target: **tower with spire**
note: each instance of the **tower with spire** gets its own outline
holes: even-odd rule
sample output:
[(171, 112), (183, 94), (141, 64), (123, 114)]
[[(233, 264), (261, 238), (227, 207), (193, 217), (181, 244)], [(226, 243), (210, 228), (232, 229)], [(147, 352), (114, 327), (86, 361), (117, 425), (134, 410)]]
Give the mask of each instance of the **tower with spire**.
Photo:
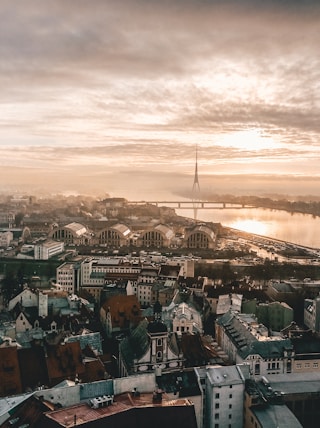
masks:
[(198, 173), (198, 162), (197, 149), (197, 145), (196, 147), (196, 157), (195, 172), (193, 185), (192, 190), (192, 198), (194, 213), (194, 218), (196, 221), (197, 217), (197, 212), (199, 204), (200, 199), (201, 201), (200, 192), (200, 187)]

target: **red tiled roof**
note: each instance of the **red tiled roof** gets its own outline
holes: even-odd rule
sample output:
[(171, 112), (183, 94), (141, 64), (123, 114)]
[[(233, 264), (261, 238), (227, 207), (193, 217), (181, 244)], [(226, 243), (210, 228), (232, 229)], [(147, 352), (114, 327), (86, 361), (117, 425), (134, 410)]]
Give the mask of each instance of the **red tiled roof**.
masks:
[(69, 378), (74, 378), (76, 374), (80, 377), (84, 374), (85, 367), (82, 361), (82, 353), (79, 342), (71, 342), (69, 343), (62, 344), (55, 346), (47, 346), (47, 363), (48, 373), (50, 385), (54, 385), (58, 383), (62, 380)]
[(110, 311), (111, 316), (113, 325), (121, 328), (125, 326), (129, 321), (137, 324), (141, 318), (141, 311), (140, 304), (136, 296), (134, 295), (129, 296), (125, 295), (115, 295), (110, 297), (103, 305), (103, 307), (106, 312)]
[(0, 369), (0, 396), (4, 396), (18, 394), (22, 392), (21, 378), (18, 357), (17, 351), (17, 347), (8, 346), (10, 347), (0, 348), (0, 362), (1, 360)]

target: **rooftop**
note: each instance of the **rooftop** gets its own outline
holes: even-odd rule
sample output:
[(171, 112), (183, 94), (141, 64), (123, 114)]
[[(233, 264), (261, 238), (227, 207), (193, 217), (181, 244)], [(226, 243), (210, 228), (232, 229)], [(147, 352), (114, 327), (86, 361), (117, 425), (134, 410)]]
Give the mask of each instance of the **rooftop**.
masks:
[[(193, 404), (187, 399), (180, 399), (172, 400), (167, 397), (166, 394), (162, 394), (162, 399), (154, 401), (154, 394), (150, 393), (133, 394), (129, 392), (116, 396), (112, 404), (107, 406), (95, 409), (90, 407), (89, 403), (83, 403), (70, 407), (47, 413), (47, 418), (54, 421), (59, 425), (48, 425), (51, 426), (60, 426), (64, 427), (75, 426), (95, 421), (98, 419), (103, 419), (121, 414), (122, 417), (127, 418), (128, 424), (135, 426), (137, 426), (137, 420), (134, 424), (135, 419), (130, 411), (143, 408), (155, 409), (159, 408), (186, 407), (193, 408)], [(188, 424), (189, 427), (196, 427), (195, 418), (193, 424)]]
[(286, 394), (319, 393), (320, 391), (320, 373), (315, 371), (308, 373), (291, 373), (289, 376), (285, 374), (268, 375), (268, 380), (273, 390), (285, 392), (283, 393)]

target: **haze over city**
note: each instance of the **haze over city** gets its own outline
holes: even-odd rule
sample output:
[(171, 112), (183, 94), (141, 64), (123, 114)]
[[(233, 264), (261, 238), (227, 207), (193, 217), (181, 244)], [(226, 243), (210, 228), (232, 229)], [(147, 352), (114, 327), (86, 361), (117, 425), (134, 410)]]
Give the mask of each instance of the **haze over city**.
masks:
[(45, 1), (29, 0), (25, 3), (9, 0), (0, 0), (0, 80), (1, 90), (0, 145), (2, 164), (0, 176), (3, 190), (101, 193), (132, 198), (151, 198), (184, 193), (192, 186), (197, 146), (201, 189), (215, 193), (258, 194), (275, 193), (291, 195), (320, 195), (319, 154), (320, 71), (319, 44), (320, 2), (313, 1), (172, 0), (168, 1), (136, 0)]

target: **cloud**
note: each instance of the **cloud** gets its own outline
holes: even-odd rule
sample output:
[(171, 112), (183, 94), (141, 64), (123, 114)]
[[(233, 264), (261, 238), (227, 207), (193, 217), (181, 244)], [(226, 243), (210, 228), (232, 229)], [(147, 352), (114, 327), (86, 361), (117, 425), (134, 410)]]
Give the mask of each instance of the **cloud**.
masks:
[[(316, 172), (316, 159), (318, 155), (320, 101), (319, 97), (320, 63), (318, 52), (320, 41), (319, 25), (320, 5), (317, 1), (199, 0), (122, 0), (80, 0), (67, 2), (60, 0), (28, 0), (28, 8), (13, 0), (0, 0), (0, 86), (1, 92), (0, 149), (5, 165), (12, 167), (28, 166), (38, 171), (70, 169), (79, 173), (78, 164), (82, 168), (104, 167), (117, 172), (128, 169), (142, 170), (152, 164), (152, 171), (167, 173), (174, 168), (182, 177), (193, 171), (195, 146), (199, 145), (199, 154), (206, 170), (260, 168), (269, 174), (275, 162), (284, 173), (305, 173), (310, 170)], [(277, 142), (277, 146), (258, 150), (220, 147), (218, 143), (223, 136), (234, 134), (253, 128)]]

